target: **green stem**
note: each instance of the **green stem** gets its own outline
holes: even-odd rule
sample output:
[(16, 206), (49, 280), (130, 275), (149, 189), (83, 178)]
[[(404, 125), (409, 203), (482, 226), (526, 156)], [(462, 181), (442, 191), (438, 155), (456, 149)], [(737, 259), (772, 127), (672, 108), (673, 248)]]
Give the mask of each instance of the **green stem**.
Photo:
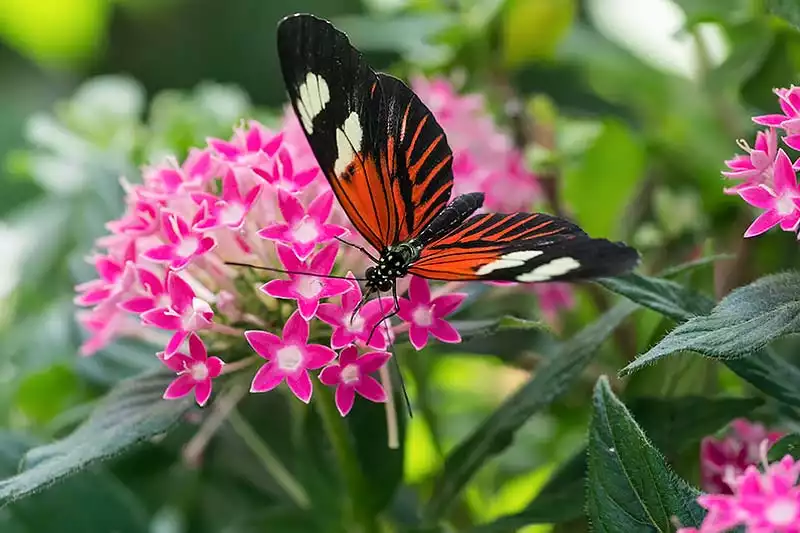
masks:
[(364, 477), (348, 431), (344, 421), (335, 407), (333, 395), (330, 389), (324, 386), (319, 386), (315, 392), (315, 404), (329, 438), (335, 454), (340, 465), (350, 497), (353, 516), (360, 524), (362, 533), (371, 533), (379, 531), (378, 525), (373, 514), (368, 507), (370, 495), (366, 481)]
[(237, 410), (233, 409), (230, 414), (228, 420), (232, 428), (262, 463), (265, 469), (298, 507), (302, 509), (307, 509), (311, 507), (308, 495), (303, 487), (245, 419)]

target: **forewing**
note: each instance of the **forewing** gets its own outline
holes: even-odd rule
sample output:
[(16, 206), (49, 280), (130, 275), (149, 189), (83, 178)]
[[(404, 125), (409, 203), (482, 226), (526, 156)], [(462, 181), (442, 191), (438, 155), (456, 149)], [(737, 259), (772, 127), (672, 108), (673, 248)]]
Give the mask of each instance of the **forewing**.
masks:
[(451, 153), (443, 131), (430, 112), (407, 86), (395, 78), (374, 72), (344, 34), (325, 21), (309, 15), (294, 15), (283, 20), (278, 29), (278, 49), (282, 71), (292, 105), (313, 151), (337, 198), (357, 230), (379, 251), (410, 238), (423, 229), (448, 202), (452, 186)]
[(622, 274), (633, 268), (638, 262), (638, 253), (634, 249), (623, 244), (590, 237), (577, 226), (563, 219), (543, 214), (518, 213), (514, 214), (487, 213), (472, 216), (459, 227), (425, 247), (409, 271), (416, 275), (432, 279), (532, 282), (553, 281), (569, 281)]

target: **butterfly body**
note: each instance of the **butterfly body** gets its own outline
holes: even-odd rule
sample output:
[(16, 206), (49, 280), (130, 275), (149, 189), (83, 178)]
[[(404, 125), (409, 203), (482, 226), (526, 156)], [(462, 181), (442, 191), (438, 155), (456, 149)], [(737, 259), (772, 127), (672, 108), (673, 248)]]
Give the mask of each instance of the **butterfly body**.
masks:
[(376, 264), (365, 271), (367, 293), (393, 291), (397, 279), (409, 274), (435, 280), (540, 282), (545, 281), (571, 281), (625, 273), (638, 263), (638, 252), (624, 244), (592, 238), (570, 221), (541, 213), (481, 213), (483, 193), (467, 193), (450, 200), (453, 186), (452, 154), (444, 131), (422, 101), (400, 79), (373, 71), (343, 33), (323, 19), (301, 13), (283, 19), (278, 28), (278, 50), (283, 76), (292, 106), (320, 166), (340, 204), (356, 230), (378, 253)]

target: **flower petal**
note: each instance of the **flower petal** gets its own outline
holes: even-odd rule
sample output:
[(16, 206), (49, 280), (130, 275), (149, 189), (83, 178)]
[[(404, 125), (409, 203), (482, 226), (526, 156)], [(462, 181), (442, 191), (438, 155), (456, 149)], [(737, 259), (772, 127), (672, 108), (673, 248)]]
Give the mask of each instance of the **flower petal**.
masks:
[(334, 364), (324, 368), (320, 373), (318, 377), (320, 381), (324, 384), (328, 386), (332, 386), (337, 385), (340, 381), (341, 371), (342, 367), (338, 364)]
[(338, 363), (343, 367), (351, 363), (355, 363), (358, 358), (358, 349), (354, 346), (348, 346), (342, 350), (340, 354)]
[(165, 399), (170, 400), (181, 398), (190, 393), (195, 386), (195, 382), (189, 374), (184, 374), (179, 376), (171, 382), (164, 392), (162, 397)]
[(767, 210), (755, 219), (755, 221), (749, 226), (744, 235), (747, 238), (759, 235), (765, 232), (780, 223), (781, 217), (779, 213), (775, 210)]
[(454, 312), (467, 297), (467, 293), (453, 293), (439, 296), (433, 300), (432, 307), (433, 315), (436, 317), (442, 318), (449, 315)]
[(307, 345), (305, 348), (307, 357), (305, 365), (307, 369), (316, 369), (321, 368), (335, 359), (336, 354), (330, 347), (319, 345)]
[(210, 397), (212, 390), (212, 384), (211, 379), (206, 379), (196, 383), (195, 388), (195, 398), (198, 405), (202, 407), (207, 403)]
[(449, 323), (442, 319), (436, 318), (428, 331), (433, 336), (439, 340), (446, 343), (457, 343), (461, 341), (460, 333)]
[(181, 276), (174, 272), (169, 272), (167, 281), (168, 291), (172, 303), (172, 307), (179, 312), (182, 312), (190, 307), (195, 294), (194, 290), (191, 287)]
[(357, 362), (363, 374), (370, 374), (377, 371), (387, 363), (391, 357), (390, 352), (379, 351), (377, 352), (370, 352), (366, 353), (359, 358)]
[(308, 211), (308, 215), (315, 219), (318, 223), (323, 224), (325, 223), (329, 216), (333, 205), (333, 191), (330, 190), (318, 196), (309, 204)]
[(168, 342), (165, 348), (165, 356), (170, 357), (178, 351), (181, 347), (186, 339), (189, 335), (188, 331), (179, 330), (174, 333)]
[(354, 404), (355, 394), (353, 387), (340, 385), (337, 388), (335, 392), (335, 402), (338, 412), (344, 417), (350, 412)]
[(211, 356), (206, 361), (206, 367), (208, 371), (208, 377), (212, 379), (219, 376), (225, 363), (219, 357)]
[(754, 186), (739, 188), (736, 191), (745, 202), (756, 207), (763, 209), (770, 209), (774, 206), (776, 199), (774, 194), (771, 189), (765, 185), (758, 185)]
[(304, 320), (299, 311), (295, 311), (285, 323), (282, 333), (283, 341), (287, 344), (305, 345), (307, 343), (309, 332), (309, 324)]
[(316, 317), (328, 324), (334, 326), (342, 325), (343, 323), (344, 313), (341, 307), (337, 305), (328, 303), (323, 303), (317, 308)]
[(786, 191), (797, 191), (797, 177), (792, 165), (791, 161), (787, 154), (781, 148), (776, 158), (774, 166), (774, 180), (775, 190), (779, 195)]
[(280, 189), (278, 192), (280, 210), (285, 220), (291, 225), (303, 218), (305, 215), (305, 210), (301, 202), (291, 194)]
[(292, 375), (286, 376), (286, 381), (289, 388), (295, 395), (299, 399), (305, 403), (309, 403), (313, 392), (312, 383), (308, 374), (308, 373), (304, 370)]
[(365, 398), (373, 402), (382, 403), (387, 400), (386, 392), (380, 383), (374, 378), (370, 376), (363, 376), (360, 381), (356, 384), (355, 388), (356, 392)]
[(303, 271), (307, 268), (301, 260), (297, 256), (292, 247), (277, 243), (276, 248), (279, 259), (285, 268), (290, 271)]
[[(326, 275), (330, 274), (339, 249), (338, 243), (334, 242), (323, 247), (311, 260), (309, 270), (314, 273)], [(340, 281), (347, 282), (344, 280), (338, 280)], [(346, 289), (342, 291), (345, 292)]]
[(269, 391), (275, 388), (284, 380), (285, 376), (274, 363), (269, 362), (261, 366), (261, 367), (256, 373), (251, 383), (250, 392), (256, 393)]
[(194, 333), (189, 334), (189, 353), (192, 359), (196, 362), (201, 362), (206, 361), (207, 357), (207, 350), (205, 345), (200, 337)]
[(427, 280), (417, 276), (413, 276), (410, 282), (409, 288), (408, 290), (409, 298), (414, 304), (425, 303), (430, 303), (431, 299), (430, 288)]
[(427, 328), (420, 327), (412, 323), (409, 329), (409, 338), (411, 343), (416, 350), (420, 350), (426, 346), (428, 336), (428, 332)]
[(280, 279), (276, 279), (268, 282), (261, 286), (259, 289), (266, 294), (275, 298), (288, 299), (295, 299), (293, 288), (294, 286), (294, 281)]
[(283, 343), (278, 336), (265, 331), (253, 330), (244, 331), (244, 335), (247, 341), (256, 353), (267, 360), (274, 358), (274, 352), (281, 347)]

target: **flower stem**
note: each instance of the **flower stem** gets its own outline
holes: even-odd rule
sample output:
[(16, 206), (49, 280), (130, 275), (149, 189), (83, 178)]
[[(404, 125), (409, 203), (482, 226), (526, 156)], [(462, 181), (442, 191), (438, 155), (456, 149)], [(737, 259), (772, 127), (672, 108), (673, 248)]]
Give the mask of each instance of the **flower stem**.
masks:
[(310, 509), (310, 500), (304, 488), (297, 480), (239, 412), (233, 408), (228, 419), (230, 424), (233, 429), (261, 462), (265, 469), (298, 507), (304, 509)]
[(390, 449), (399, 449), (399, 434), (397, 414), (397, 408), (394, 400), (394, 396), (391, 378), (387, 365), (383, 365), (380, 369), (380, 375), (387, 397), (385, 404), (387, 425), (387, 444)]
[(361, 524), (361, 533), (371, 533), (379, 531), (375, 517), (367, 506), (370, 496), (367, 485), (362, 473), (361, 468), (344, 421), (336, 409), (331, 390), (323, 385), (315, 389), (316, 402), (314, 402), (330, 440), (346, 482), (352, 506), (353, 517)]

